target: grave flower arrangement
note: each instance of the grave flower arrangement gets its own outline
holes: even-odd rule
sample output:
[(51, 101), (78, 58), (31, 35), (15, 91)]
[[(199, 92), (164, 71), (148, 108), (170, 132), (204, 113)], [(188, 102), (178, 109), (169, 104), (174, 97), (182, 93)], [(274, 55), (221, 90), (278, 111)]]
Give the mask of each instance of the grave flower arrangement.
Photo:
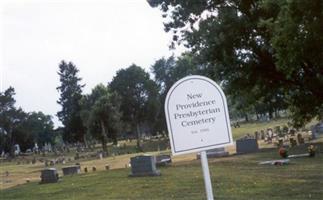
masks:
[(308, 148), (308, 152), (310, 157), (314, 157), (316, 152), (316, 149), (314, 145), (310, 145)]
[(283, 158), (287, 158), (288, 156), (288, 152), (286, 148), (282, 147), (280, 148), (279, 149), (279, 155)]

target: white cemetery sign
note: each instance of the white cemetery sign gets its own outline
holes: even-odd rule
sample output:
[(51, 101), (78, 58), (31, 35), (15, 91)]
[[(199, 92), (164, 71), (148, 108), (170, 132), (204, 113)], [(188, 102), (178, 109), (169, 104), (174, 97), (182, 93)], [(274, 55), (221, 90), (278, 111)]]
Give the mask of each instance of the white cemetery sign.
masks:
[(178, 81), (172, 86), (167, 95), (165, 103), (165, 110), (168, 129), (170, 138), (172, 153), (174, 155), (196, 152), (221, 147), (232, 144), (232, 137), (228, 112), (226, 98), (222, 90), (215, 82), (208, 78), (201, 76), (188, 76)]
[(222, 90), (215, 82), (208, 78), (201, 76), (188, 76), (176, 82), (167, 93), (165, 104), (165, 109), (167, 125), (170, 138), (172, 153), (174, 155), (196, 152), (201, 152), (201, 161), (207, 197), (208, 200), (214, 200), (207, 158), (206, 150), (224, 146), (232, 144), (232, 136), (226, 98)]

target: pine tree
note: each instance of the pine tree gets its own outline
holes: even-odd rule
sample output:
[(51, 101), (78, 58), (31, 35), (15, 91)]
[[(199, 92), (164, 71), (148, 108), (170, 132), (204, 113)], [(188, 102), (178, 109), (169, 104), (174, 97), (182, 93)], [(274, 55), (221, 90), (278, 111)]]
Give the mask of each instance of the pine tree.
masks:
[(80, 115), (81, 108), (80, 103), (82, 96), (82, 88), (85, 86), (80, 84), (81, 78), (78, 77), (78, 73), (79, 71), (76, 67), (72, 62), (67, 63), (63, 60), (59, 65), (59, 70), (58, 74), (60, 78), (61, 85), (57, 89), (60, 93), (60, 99), (56, 102), (62, 106), (62, 110), (57, 113), (57, 116), (64, 126), (64, 130), (63, 137), (64, 141), (71, 142), (84, 142), (84, 137), (85, 131)]

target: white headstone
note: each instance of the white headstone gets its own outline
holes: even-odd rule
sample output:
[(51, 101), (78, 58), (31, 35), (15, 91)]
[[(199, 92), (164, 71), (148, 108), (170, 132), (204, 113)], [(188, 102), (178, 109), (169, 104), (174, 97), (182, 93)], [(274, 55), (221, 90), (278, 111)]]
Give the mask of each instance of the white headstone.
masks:
[(215, 82), (208, 78), (201, 76), (188, 76), (178, 81), (172, 86), (167, 95), (165, 103), (165, 110), (168, 129), (170, 137), (172, 153), (176, 155), (194, 152), (199, 152), (205, 150), (221, 147), (232, 144), (232, 137), (229, 116), (227, 106), (226, 98), (222, 90)]

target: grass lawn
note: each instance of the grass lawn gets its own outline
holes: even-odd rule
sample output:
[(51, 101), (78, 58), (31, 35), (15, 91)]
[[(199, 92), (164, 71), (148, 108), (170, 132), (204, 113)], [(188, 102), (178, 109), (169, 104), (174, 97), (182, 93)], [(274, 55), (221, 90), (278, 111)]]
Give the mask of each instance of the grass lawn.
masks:
[[(195, 154), (191, 154), (174, 157), (172, 166), (160, 168), (162, 175), (158, 177), (151, 177), (129, 178), (130, 169), (124, 167), (135, 154), (125, 154), (114, 157), (108, 157), (101, 160), (97, 159), (86, 159), (78, 161), (82, 167), (89, 167), (96, 166), (98, 172), (92, 172), (71, 176), (64, 176), (59, 183), (51, 184), (38, 184), (40, 172), (44, 167), (43, 163), (16, 165), (16, 161), (0, 163), (0, 200), (11, 200), (18, 199), (22, 200), (53, 199), (83, 200), (120, 199), (206, 199), (200, 161), (195, 159)], [(265, 145), (260, 141), (261, 146), (266, 147), (259, 152), (251, 154), (209, 159), (209, 163), (215, 199), (290, 199), (294, 200), (313, 199), (323, 199), (323, 137), (315, 141), (320, 153), (314, 158), (300, 158), (292, 160), (290, 165), (282, 166), (269, 166), (259, 165), (258, 162), (273, 159), (280, 159), (276, 148), (272, 148), (272, 145)], [(258, 122), (242, 124), (240, 128), (232, 128), (234, 139), (240, 138), (248, 133), (252, 135), (256, 131), (264, 130), (270, 127), (281, 126), (287, 124), (287, 118), (268, 122)], [(157, 154), (156, 149), (165, 149), (167, 142), (158, 140), (145, 144), (146, 150), (151, 154)], [(307, 145), (290, 148), (290, 154), (306, 153)], [(135, 152), (135, 141), (131, 141), (123, 151)], [(61, 176), (61, 169), (64, 165), (60, 164), (55, 166)], [(108, 171), (103, 170), (107, 163), (112, 170)], [(6, 170), (10, 172), (9, 177), (4, 176)], [(65, 165), (73, 165), (77, 161), (73, 161)], [(30, 183), (26, 183), (26, 179), (30, 179)], [(164, 153), (170, 153), (168, 149)], [(5, 183), (8, 180), (12, 182)]]
[(235, 128), (231, 127), (234, 140), (244, 136), (249, 133), (252, 136), (254, 136), (255, 131), (261, 132), (259, 131), (262, 130), (266, 131), (268, 127), (269, 128), (273, 128), (276, 126), (280, 126), (287, 125), (288, 121), (288, 119), (284, 118), (281, 119), (275, 120), (270, 121), (270, 123), (266, 122), (257, 122), (242, 123), (240, 124), (240, 128)]
[[(92, 200), (111, 199), (205, 199), (204, 185), (200, 162), (199, 160), (184, 162), (180, 162), (168, 167), (161, 168), (161, 177), (151, 177), (129, 178), (130, 169), (119, 169), (107, 171), (93, 172), (86, 174), (71, 176), (65, 176), (59, 183), (53, 184), (39, 184), (36, 182), (32, 182), (4, 190), (0, 190), (0, 199), (7, 200), (19, 199), (23, 200), (48, 199)], [(279, 159), (276, 149), (265, 149), (260, 152), (246, 155), (234, 156), (218, 159), (209, 159), (209, 165), (212, 178), (214, 194), (217, 199), (300, 199), (323, 199), (323, 154), (319, 154), (314, 158), (299, 158), (291, 161), (291, 165), (281, 166), (270, 166), (258, 165), (258, 161), (263, 161), (269, 159)], [(306, 145), (296, 147), (290, 150), (290, 153), (304, 153), (306, 150)], [(319, 149), (323, 150), (323, 141), (322, 139), (317, 142)]]

